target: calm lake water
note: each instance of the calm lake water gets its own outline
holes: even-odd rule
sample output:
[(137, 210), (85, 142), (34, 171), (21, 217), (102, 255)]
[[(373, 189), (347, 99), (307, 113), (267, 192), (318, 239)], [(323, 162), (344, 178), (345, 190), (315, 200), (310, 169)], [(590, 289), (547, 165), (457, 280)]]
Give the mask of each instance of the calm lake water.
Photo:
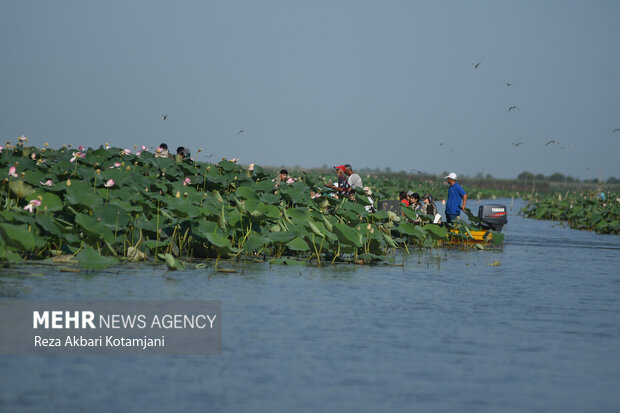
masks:
[[(572, 230), (557, 223), (516, 217), (522, 202), (514, 200), (503, 249), (479, 251), (437, 250), (414, 253), (403, 267), (332, 266), (316, 268), (254, 264), (244, 267), (243, 274), (211, 274), (209, 269), (166, 274), (165, 268), (145, 265), (124, 266), (118, 275), (106, 273), (89, 276), (56, 272), (39, 266), (0, 271), (0, 299), (215, 299), (223, 301), (224, 334), (222, 355), (210, 356), (0, 356), (0, 411), (315, 411), (352, 412), (366, 411), (479, 412), (620, 412), (620, 237)], [(489, 266), (497, 259), (501, 266)]]

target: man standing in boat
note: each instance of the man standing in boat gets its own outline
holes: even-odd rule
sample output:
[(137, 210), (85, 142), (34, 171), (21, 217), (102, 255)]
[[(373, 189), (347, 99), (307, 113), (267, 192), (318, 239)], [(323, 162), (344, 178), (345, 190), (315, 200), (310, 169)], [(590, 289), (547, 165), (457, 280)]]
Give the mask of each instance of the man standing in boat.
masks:
[(467, 194), (457, 181), (457, 176), (453, 171), (445, 177), (447, 180), (450, 186), (448, 190), (448, 197), (445, 208), (446, 219), (447, 223), (457, 220), (460, 214), (460, 211), (465, 209), (467, 201)]

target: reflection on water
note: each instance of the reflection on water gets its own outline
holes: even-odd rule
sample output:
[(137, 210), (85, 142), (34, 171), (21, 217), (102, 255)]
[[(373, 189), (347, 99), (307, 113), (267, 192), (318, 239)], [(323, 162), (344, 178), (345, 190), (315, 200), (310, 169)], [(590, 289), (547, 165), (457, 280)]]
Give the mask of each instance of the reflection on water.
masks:
[(0, 272), (0, 299), (48, 299), (222, 299), (224, 319), (224, 350), (221, 356), (115, 356), (0, 356), (0, 407), (3, 411), (76, 410), (168, 411), (172, 410), (263, 411), (411, 411), (414, 405), (420, 411), (617, 411), (620, 406), (620, 288), (619, 261), (620, 237), (572, 230), (557, 223), (524, 219), (516, 215), (522, 203), (516, 201), (509, 220), (504, 248), (496, 250), (456, 250), (412, 251), (404, 266), (360, 266), (296, 267), (247, 264), (239, 274), (212, 274), (209, 269), (167, 274), (164, 268), (136, 264), (107, 273), (88, 276), (52, 271), (45, 267), (28, 267)]

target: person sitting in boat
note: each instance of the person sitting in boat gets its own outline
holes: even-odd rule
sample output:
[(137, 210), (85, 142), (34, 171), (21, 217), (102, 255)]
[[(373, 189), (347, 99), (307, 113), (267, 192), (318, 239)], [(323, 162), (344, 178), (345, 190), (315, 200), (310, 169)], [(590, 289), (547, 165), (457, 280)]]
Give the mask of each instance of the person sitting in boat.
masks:
[(409, 197), (407, 193), (405, 191), (401, 191), (399, 194), (400, 202), (404, 204), (405, 206), (409, 206)]
[(191, 157), (191, 155), (189, 149), (179, 146), (176, 151), (177, 155), (177, 160), (183, 160)]
[(286, 183), (288, 179), (288, 171), (285, 169), (281, 169), (278, 175), (273, 181), (275, 184), (275, 188), (278, 188), (282, 183)]
[(359, 174), (355, 173), (354, 172), (351, 165), (346, 163), (345, 168), (345, 173), (348, 178), (347, 179), (348, 182), (352, 189), (361, 191), (362, 189), (363, 191), (363, 185), (362, 180)]
[(364, 191), (370, 204), (370, 205), (365, 206), (365, 209), (370, 213), (375, 213), (376, 211), (375, 207), (374, 206), (374, 202), (372, 198), (372, 192), (371, 188), (367, 186), (363, 188)]
[(341, 195), (348, 198), (351, 187), (349, 184), (345, 173), (346, 169), (344, 165), (339, 166), (335, 166), (336, 174), (338, 181), (337, 185), (332, 185), (331, 182), (326, 183), (325, 186), (332, 189), (336, 191)]
[(416, 211), (420, 210), (421, 206), (420, 196), (419, 194), (415, 192), (410, 191), (408, 192), (409, 200), (409, 206), (413, 208)]
[(441, 216), (438, 212), (433, 199), (432, 195), (425, 193), (422, 197), (422, 206), (420, 212), (429, 216), (433, 217), (433, 223), (437, 224), (441, 224)]
[(155, 152), (155, 157), (163, 158), (167, 158), (171, 157), (170, 153), (169, 152), (168, 147), (166, 143), (161, 143)]

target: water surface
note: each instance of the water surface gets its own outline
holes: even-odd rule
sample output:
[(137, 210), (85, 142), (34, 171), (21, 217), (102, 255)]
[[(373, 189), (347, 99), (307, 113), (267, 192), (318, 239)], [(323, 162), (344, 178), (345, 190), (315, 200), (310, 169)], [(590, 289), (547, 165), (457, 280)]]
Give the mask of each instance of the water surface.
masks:
[(339, 411), (428, 411), (549, 412), (618, 411), (620, 407), (620, 237), (573, 230), (554, 222), (531, 220), (516, 216), (521, 203), (516, 201), (509, 218), (503, 250), (439, 250), (414, 252), (403, 267), (339, 265), (319, 268), (247, 264), (236, 274), (212, 274), (210, 269), (168, 273), (163, 266), (131, 265), (88, 276), (54, 271), (39, 266), (0, 271), (0, 299), (215, 299), (223, 301), (224, 323), (223, 354), (216, 356), (0, 356), (0, 409), (4, 411), (62, 410), (67, 411)]

